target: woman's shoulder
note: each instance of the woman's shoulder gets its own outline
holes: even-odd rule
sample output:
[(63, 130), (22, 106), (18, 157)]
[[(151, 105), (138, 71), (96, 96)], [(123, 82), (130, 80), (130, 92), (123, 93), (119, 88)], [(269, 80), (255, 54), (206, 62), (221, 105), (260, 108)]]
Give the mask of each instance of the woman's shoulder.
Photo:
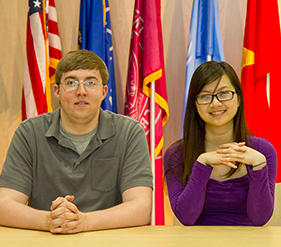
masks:
[(166, 151), (164, 157), (164, 166), (165, 170), (170, 169), (168, 168), (173, 167), (176, 165), (182, 162), (183, 158), (183, 149), (182, 140), (178, 140), (169, 147)]
[(182, 139), (179, 140), (169, 146), (170, 147), (166, 150), (165, 155), (165, 156), (169, 156), (173, 153), (182, 153)]
[(170, 145), (170, 146), (166, 151), (164, 155), (164, 159), (165, 163), (174, 162), (179, 162), (177, 161), (182, 160), (183, 155), (183, 151), (182, 140), (179, 140), (174, 143)]
[(276, 151), (273, 145), (266, 139), (262, 137), (250, 136), (249, 139), (250, 147), (251, 145), (254, 149), (263, 153), (264, 152), (272, 152), (276, 153)]

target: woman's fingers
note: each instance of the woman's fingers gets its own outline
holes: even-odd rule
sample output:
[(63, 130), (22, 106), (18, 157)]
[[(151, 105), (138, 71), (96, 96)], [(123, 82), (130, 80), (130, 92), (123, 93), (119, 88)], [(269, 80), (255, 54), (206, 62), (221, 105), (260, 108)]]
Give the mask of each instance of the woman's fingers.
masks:
[(220, 145), (218, 150), (232, 149), (238, 151), (243, 152), (247, 151), (247, 147), (245, 146), (245, 142), (235, 143), (236, 142), (232, 143), (228, 143)]

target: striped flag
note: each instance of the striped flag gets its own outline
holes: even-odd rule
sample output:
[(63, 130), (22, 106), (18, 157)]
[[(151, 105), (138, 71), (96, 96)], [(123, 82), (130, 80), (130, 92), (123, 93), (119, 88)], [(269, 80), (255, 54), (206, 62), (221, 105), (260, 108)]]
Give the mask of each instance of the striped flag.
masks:
[(51, 84), (55, 82), (55, 72), (57, 65), (59, 61), (62, 57), (61, 44), (57, 22), (57, 14), (55, 4), (55, 0), (49, 0), (49, 3), (46, 9), (47, 9), (47, 28), (49, 48), (49, 74), (50, 82)]
[[(281, 147), (280, 142), (281, 136), (279, 122), (277, 117), (280, 110), (280, 97), (279, 93), (281, 88), (280, 83), (279, 62), (281, 55), (281, 39), (278, 6), (277, 0), (248, 0), (244, 39), (242, 63), (241, 82), (244, 94), (245, 102), (245, 112), (247, 123), (251, 132), (257, 136), (263, 137), (273, 144), (277, 152), (277, 156), (281, 155)], [(278, 163), (276, 182), (281, 182), (281, 171), (280, 166)]]
[(155, 148), (155, 162), (154, 187), (155, 194), (154, 198), (155, 206), (153, 209), (154, 215), (153, 214), (152, 224), (160, 225), (164, 225), (163, 182), (162, 165), (163, 127), (167, 121), (169, 115), (166, 90), (164, 67), (163, 48), (161, 22), (161, 11), (160, 0), (136, 0), (135, 5), (130, 50), (129, 63), (124, 114), (134, 118), (140, 122), (145, 131), (148, 144), (151, 151), (150, 136), (151, 124), (150, 113), (151, 107), (150, 103), (151, 91), (151, 83), (155, 80), (155, 122)]
[(188, 46), (186, 66), (186, 75), (185, 92), (183, 110), (182, 117), (181, 132), (181, 136), (183, 136), (183, 126), (185, 111), (188, 95), (190, 81), (194, 71), (201, 64), (205, 62), (210, 60), (217, 61), (224, 61), (224, 54), (221, 35), (220, 29), (218, 7), (218, 0), (194, 0), (193, 5), (190, 26), (189, 42)]
[(109, 110), (113, 112), (117, 113), (116, 93), (113, 54), (112, 34), (110, 22), (110, 13), (109, 4), (108, 0), (81, 0), (80, 9), (80, 14), (79, 35), (78, 44), (81, 49), (86, 49), (91, 51), (98, 55), (105, 63), (108, 69), (109, 74), (109, 78), (107, 84), (108, 88), (108, 92), (105, 98), (102, 103), (101, 107), (105, 110)]
[[(56, 13), (54, 0), (50, 0), (48, 19), (46, 19), (46, 2), (43, 0), (29, 0), (29, 9), (27, 23), (26, 54), (24, 73), (24, 81), (22, 97), (22, 120), (52, 111), (51, 103), (50, 80), (49, 75), (53, 77), (57, 62), (61, 57), (61, 51), (60, 42), (57, 25)], [(49, 25), (49, 32), (47, 32), (47, 22)]]

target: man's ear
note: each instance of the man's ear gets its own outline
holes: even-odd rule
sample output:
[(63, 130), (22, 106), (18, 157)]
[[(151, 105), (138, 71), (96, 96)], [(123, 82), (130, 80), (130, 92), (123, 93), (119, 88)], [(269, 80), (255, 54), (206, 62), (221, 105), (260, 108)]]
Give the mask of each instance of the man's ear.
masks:
[(108, 87), (109, 86), (105, 85), (103, 87), (103, 100), (106, 96), (108, 91)]
[(54, 94), (57, 99), (60, 99), (60, 95), (59, 92), (60, 94), (60, 89), (58, 84), (54, 84), (53, 89)]

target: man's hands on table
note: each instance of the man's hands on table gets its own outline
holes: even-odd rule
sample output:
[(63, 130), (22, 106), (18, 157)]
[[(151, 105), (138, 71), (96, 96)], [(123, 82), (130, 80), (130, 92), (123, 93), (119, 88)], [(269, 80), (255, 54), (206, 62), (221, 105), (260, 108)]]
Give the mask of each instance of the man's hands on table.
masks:
[(50, 232), (55, 233), (76, 233), (81, 231), (81, 226), (82, 220), (81, 220), (83, 213), (79, 211), (75, 204), (72, 203), (73, 199), (74, 201), (74, 196), (68, 196), (64, 197), (59, 197), (52, 202), (50, 216), (49, 214), (50, 219), (48, 223), (50, 228)]

